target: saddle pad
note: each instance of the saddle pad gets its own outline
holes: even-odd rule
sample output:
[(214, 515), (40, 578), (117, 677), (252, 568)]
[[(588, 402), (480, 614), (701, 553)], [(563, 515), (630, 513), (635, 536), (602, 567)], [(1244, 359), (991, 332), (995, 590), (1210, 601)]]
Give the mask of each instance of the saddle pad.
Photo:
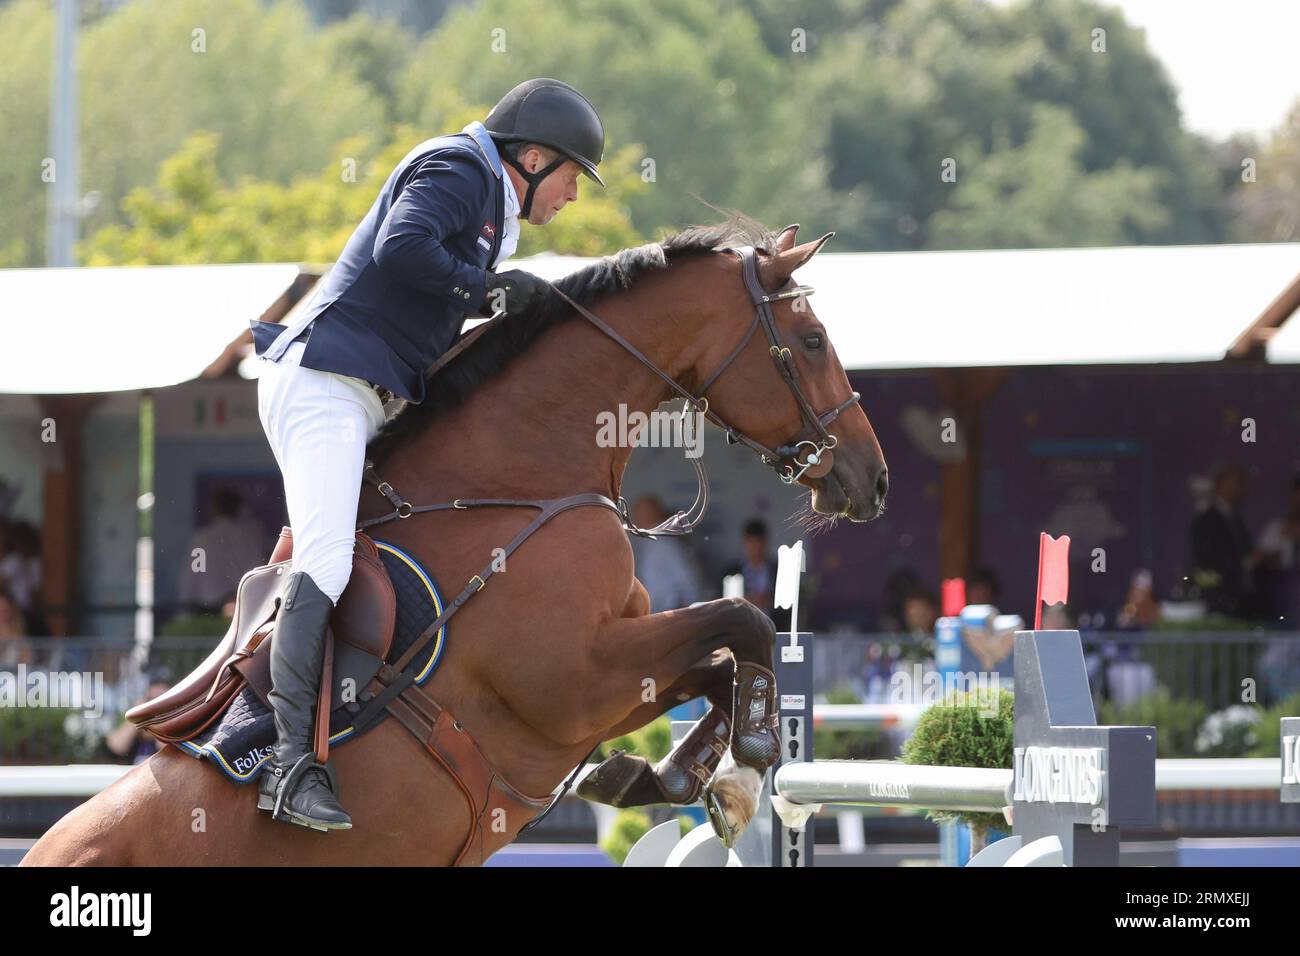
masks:
[[(234, 698), (224, 714), (209, 728), (191, 740), (175, 744), (184, 752), (211, 762), (239, 784), (254, 781), (266, 760), (271, 758), (276, 736), (273, 713), (247, 685)], [(393, 545), (375, 540), (382, 561), (394, 586), (397, 602), (394, 636), (388, 662), (393, 663), (402, 656), (424, 629), (443, 612), (443, 601), (435, 583), (417, 561)], [(444, 625), (426, 650), (408, 665), (406, 670), (415, 674), (415, 682), (422, 685), (432, 673), (440, 658), (447, 639), (447, 625)], [(330, 746), (335, 746), (355, 736), (351, 723), (352, 714), (346, 708), (336, 708), (330, 717)], [(385, 710), (371, 727), (376, 726), (390, 716)]]

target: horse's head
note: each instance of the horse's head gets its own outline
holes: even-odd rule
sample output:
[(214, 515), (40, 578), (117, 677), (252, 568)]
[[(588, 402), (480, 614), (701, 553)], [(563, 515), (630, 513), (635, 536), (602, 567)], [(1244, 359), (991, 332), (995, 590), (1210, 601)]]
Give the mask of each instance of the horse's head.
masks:
[[(758, 290), (745, 283), (742, 259), (733, 253), (718, 255), (717, 262), (730, 273), (730, 279), (718, 287), (721, 313), (712, 320), (717, 331), (697, 361), (710, 410), (742, 436), (780, 456), (769, 462), (787, 482), (793, 480), (812, 489), (812, 511), (827, 518), (847, 517), (854, 521), (867, 521), (881, 513), (888, 486), (886, 462), (872, 426), (859, 404), (824, 326), (811, 307), (811, 299), (790, 281), (793, 273), (819, 250), (832, 234), (795, 246), (796, 224), (779, 233), (772, 254), (759, 253), (755, 259)], [(775, 347), (763, 322), (757, 320), (756, 296), (784, 293), (787, 297), (768, 300), (778, 343)]]

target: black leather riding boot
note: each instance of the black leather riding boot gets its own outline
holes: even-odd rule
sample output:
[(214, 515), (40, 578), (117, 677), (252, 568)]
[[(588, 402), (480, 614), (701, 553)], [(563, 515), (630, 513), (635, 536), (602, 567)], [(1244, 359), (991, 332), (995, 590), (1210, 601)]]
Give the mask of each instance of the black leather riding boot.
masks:
[(306, 572), (290, 573), (270, 649), (270, 672), (273, 686), (268, 698), (273, 706), (277, 738), (272, 758), (263, 769), (259, 783), (258, 809), (272, 809), (274, 818), (318, 829), (350, 829), (351, 819), (336, 800), (332, 776), (316, 762), (313, 750), (314, 714), (322, 672), (326, 631), (333, 604)]

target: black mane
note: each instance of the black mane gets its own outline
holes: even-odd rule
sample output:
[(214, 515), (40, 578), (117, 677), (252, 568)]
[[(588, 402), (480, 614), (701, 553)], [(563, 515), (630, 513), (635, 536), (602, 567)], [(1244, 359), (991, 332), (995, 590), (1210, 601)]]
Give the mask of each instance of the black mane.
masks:
[[(476, 388), (505, 367), (551, 327), (574, 315), (569, 306), (554, 296), (529, 313), (510, 318), (489, 331), (426, 382), (427, 394), (423, 404), (406, 403), (369, 444), (368, 455), (377, 465), (410, 434), (414, 434), (441, 412), (459, 405)], [(555, 285), (580, 304), (587, 306), (601, 297), (630, 287), (641, 274), (666, 268), (673, 258), (711, 253), (723, 246), (751, 245), (763, 253), (773, 254), (775, 237), (759, 223), (736, 212), (725, 223), (691, 226), (657, 242), (621, 251), (557, 281)]]

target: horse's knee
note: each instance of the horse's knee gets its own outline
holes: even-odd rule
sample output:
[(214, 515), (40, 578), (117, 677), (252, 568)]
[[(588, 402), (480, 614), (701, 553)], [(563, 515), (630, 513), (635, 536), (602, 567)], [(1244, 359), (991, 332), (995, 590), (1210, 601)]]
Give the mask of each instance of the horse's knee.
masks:
[(746, 650), (760, 650), (765, 647), (769, 647), (774, 643), (776, 630), (771, 618), (756, 605), (746, 599), (735, 597), (720, 599), (721, 609), (726, 619), (726, 628), (732, 639), (733, 646), (737, 645)]
[(649, 614), (651, 610), (651, 602), (647, 590), (639, 580), (634, 578), (632, 587), (622, 613), (622, 617), (641, 617)]

